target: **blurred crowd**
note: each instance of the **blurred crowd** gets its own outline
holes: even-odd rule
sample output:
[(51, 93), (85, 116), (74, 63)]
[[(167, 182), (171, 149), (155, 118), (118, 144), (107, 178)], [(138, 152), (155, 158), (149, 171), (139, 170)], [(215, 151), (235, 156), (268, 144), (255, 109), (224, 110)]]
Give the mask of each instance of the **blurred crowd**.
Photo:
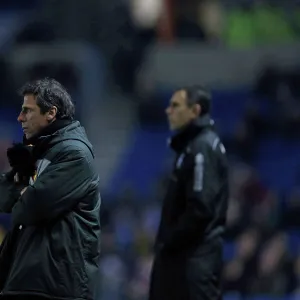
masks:
[[(47, 0), (38, 4), (39, 10), (19, 33), (16, 39), (16, 44), (35, 43), (50, 43), (56, 40), (66, 39), (83, 40), (92, 43), (105, 57), (111, 72), (111, 78), (114, 83), (114, 88), (120, 88), (122, 92), (131, 94), (135, 92), (139, 74), (139, 70), (150, 45), (157, 41), (162, 43), (203, 42), (212, 46), (223, 46), (236, 49), (270, 45), (287, 44), (299, 39), (300, 29), (300, 6), (298, 0), (285, 1), (263, 0), (235, 0), (231, 1), (209, 0), (191, 0), (187, 1), (179, 0), (132, 0), (128, 1), (118, 0), (112, 0), (108, 3), (104, 0), (97, 1), (93, 0), (73, 2), (69, 0), (62, 1), (52, 0)], [(78, 18), (77, 12), (84, 10), (85, 14)], [(60, 13), (66, 9), (68, 10), (68, 15)]]
[[(299, 39), (300, 31), (300, 8), (299, 1), (249, 0), (222, 1), (218, 0), (191, 0), (187, 1), (181, 0), (171, 1), (149, 0), (131, 0), (128, 7), (129, 11), (128, 24), (132, 23), (132, 30), (127, 31), (124, 35), (131, 33), (132, 38), (126, 41), (126, 45), (113, 60), (115, 68), (114, 75), (119, 85), (123, 87), (123, 91), (135, 91), (135, 79), (148, 46), (155, 40), (164, 43), (197, 42), (202, 42), (212, 46), (222, 46), (234, 49), (261, 46), (287, 44)], [(121, 75), (120, 65), (127, 70), (124, 74), (132, 74), (131, 77)]]
[(294, 293), (299, 293), (299, 244), (293, 242), (293, 238), (297, 238), (299, 230), (299, 223), (295, 218), (291, 217), (290, 212), (299, 213), (299, 196), (297, 190), (291, 192), (284, 208), (279, 196), (277, 192), (269, 189), (259, 181), (256, 173), (248, 166), (241, 166), (233, 168), (231, 198), (228, 214), (227, 249), (228, 260), (224, 270), (224, 286), (225, 290), (230, 292), (237, 291), (244, 295), (262, 295), (283, 296)]
[(232, 155), (236, 155), (247, 162), (251, 162), (256, 152), (257, 146), (260, 140), (270, 136), (277, 136), (281, 138), (286, 138), (297, 141), (300, 136), (300, 91), (299, 87), (300, 77), (300, 67), (296, 66), (292, 69), (288, 71), (283, 71), (272, 66), (263, 69), (260, 76), (256, 81), (251, 98), (247, 100), (246, 107), (243, 118), (232, 136), (226, 137), (225, 141), (228, 151)]

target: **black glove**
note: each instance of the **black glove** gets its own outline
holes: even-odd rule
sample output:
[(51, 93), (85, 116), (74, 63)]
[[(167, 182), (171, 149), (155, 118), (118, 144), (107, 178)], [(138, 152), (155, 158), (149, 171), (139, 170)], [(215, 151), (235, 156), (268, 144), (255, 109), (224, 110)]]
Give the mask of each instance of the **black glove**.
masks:
[(15, 173), (18, 173), (19, 177), (20, 178), (21, 178), (25, 177), (29, 179), (29, 177), (34, 176), (36, 168), (35, 167), (35, 160), (32, 154), (32, 148), (31, 146), (27, 146), (20, 143), (14, 143), (13, 146), (7, 149), (7, 155), (9, 163)]

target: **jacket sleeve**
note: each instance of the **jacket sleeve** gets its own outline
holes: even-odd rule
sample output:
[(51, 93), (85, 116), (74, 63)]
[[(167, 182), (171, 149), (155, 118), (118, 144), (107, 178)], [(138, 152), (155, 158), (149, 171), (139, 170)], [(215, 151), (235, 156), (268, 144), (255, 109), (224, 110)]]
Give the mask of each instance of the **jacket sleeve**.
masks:
[(207, 226), (211, 221), (214, 215), (214, 197), (218, 191), (217, 189), (218, 179), (216, 174), (216, 168), (213, 164), (217, 163), (212, 150), (208, 145), (203, 144), (197, 148), (197, 152), (192, 155), (190, 162), (187, 167), (186, 174), (185, 190), (186, 200), (186, 209), (179, 219), (176, 225), (167, 237), (163, 245), (161, 250), (165, 252), (176, 252), (184, 249), (190, 245), (193, 245), (196, 241), (201, 239)]
[(20, 197), (20, 193), (23, 187), (25, 186), (17, 186), (13, 181), (9, 181), (5, 173), (0, 175), (0, 212), (5, 213), (11, 213), (13, 207), (19, 198)]
[(65, 151), (57, 161), (49, 164), (45, 170), (39, 175), (33, 185), (29, 185), (27, 189), (20, 198), (13, 208), (12, 213), (12, 219), (13, 225), (36, 225), (49, 222), (71, 211), (88, 192), (92, 178), (91, 163), (85, 153), (81, 150), (77, 150)]

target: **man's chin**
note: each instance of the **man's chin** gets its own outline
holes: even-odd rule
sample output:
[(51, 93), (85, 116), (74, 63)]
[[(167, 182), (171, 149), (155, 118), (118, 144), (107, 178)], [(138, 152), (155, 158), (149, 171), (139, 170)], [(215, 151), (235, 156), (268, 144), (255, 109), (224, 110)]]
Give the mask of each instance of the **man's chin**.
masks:
[(177, 131), (179, 128), (180, 127), (170, 124), (169, 123), (169, 127), (170, 131)]
[(32, 138), (33, 135), (29, 133), (24, 133), (26, 139), (29, 140), (31, 138)]
[(175, 125), (169, 122), (169, 127), (170, 131), (173, 131), (175, 126), (173, 126)]

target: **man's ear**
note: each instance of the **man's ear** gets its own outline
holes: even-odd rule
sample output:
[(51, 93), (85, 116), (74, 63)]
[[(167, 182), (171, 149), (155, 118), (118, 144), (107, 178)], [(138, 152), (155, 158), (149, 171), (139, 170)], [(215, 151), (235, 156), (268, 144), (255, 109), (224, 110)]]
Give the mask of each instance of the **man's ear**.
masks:
[(196, 117), (200, 116), (201, 112), (201, 105), (199, 104), (194, 104), (193, 107), (193, 113), (194, 113)]
[(57, 108), (58, 107), (54, 106), (47, 112), (47, 121), (50, 123), (55, 120), (57, 113)]

